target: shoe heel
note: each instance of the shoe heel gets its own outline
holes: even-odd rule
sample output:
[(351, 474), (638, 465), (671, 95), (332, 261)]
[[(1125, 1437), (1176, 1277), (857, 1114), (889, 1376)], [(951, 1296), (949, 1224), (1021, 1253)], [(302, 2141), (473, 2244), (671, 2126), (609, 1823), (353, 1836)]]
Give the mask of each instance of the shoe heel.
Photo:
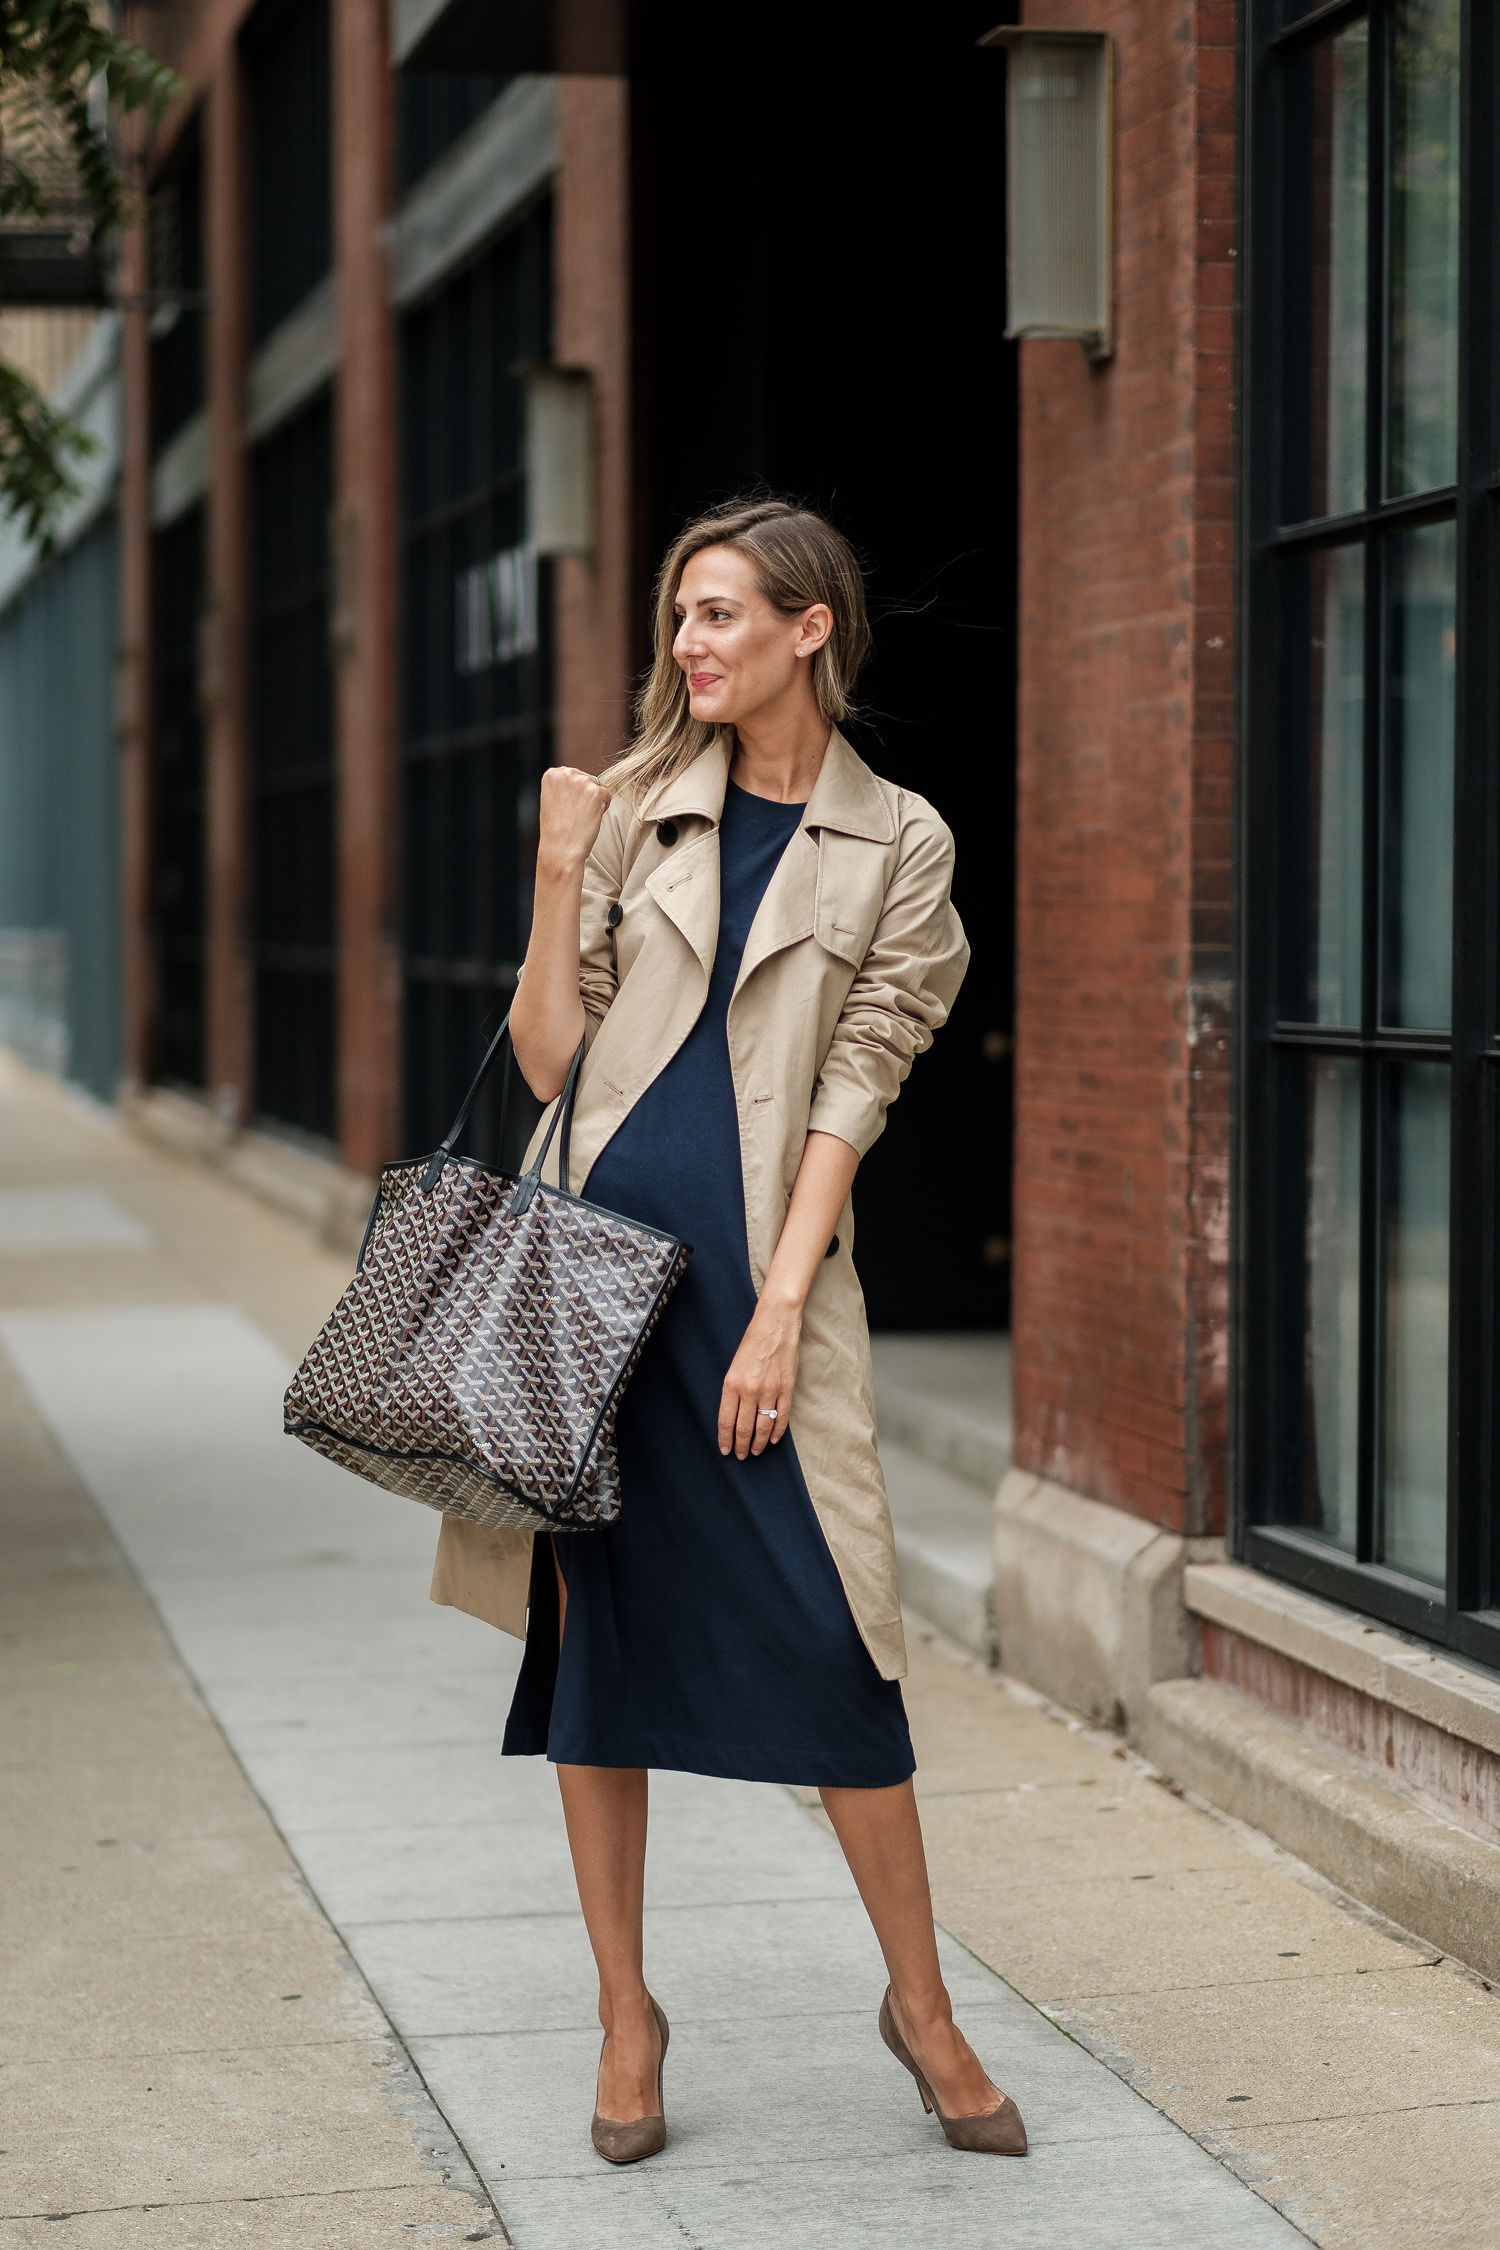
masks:
[(914, 2079), (926, 2115), (936, 2115), (947, 2143), (955, 2149), (975, 2152), (1025, 2156), (1028, 2147), (1024, 2124), (1015, 2103), (1006, 2095), (996, 2111), (949, 2119), (937, 2106), (926, 2081), (895, 2024), (888, 1987), (879, 2015), (880, 2034), (887, 2047)]

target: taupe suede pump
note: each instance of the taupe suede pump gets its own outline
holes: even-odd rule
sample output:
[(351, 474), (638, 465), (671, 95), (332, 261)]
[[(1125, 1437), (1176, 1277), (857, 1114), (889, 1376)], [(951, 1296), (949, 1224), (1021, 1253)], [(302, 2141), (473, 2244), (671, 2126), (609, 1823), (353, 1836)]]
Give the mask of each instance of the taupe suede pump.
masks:
[(591, 2127), (591, 2140), (597, 2153), (611, 2163), (621, 2165), (638, 2161), (660, 2153), (667, 2139), (662, 2098), (662, 2072), (670, 2034), (668, 2019), (652, 1997), (651, 2006), (660, 2037), (657, 2083), (657, 2113), (638, 2120), (618, 2121), (602, 2117), (596, 2106)]
[(915, 2079), (926, 2112), (935, 2115), (950, 2146), (961, 2151), (1020, 2156), (1027, 2154), (1028, 2146), (1024, 2124), (1013, 2100), (1006, 2095), (997, 2110), (977, 2115), (950, 2118), (942, 2112), (925, 2077), (910, 2052), (894, 2020), (889, 1986), (881, 2004), (879, 2026), (884, 2043)]

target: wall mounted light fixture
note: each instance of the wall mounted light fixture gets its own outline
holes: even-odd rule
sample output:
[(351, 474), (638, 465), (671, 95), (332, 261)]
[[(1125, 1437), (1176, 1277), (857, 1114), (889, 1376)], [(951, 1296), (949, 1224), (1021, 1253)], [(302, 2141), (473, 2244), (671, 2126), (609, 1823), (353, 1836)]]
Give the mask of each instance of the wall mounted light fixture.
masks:
[(1007, 202), (1008, 337), (1073, 337), (1091, 360), (1108, 360), (1114, 349), (1114, 42), (1108, 33), (1001, 27), (986, 34), (978, 43), (1007, 50), (1008, 193)]
[(525, 467), (527, 494), (527, 547), (536, 555), (590, 554), (595, 545), (595, 424), (593, 375), (586, 369), (529, 364), (517, 369), (525, 383)]

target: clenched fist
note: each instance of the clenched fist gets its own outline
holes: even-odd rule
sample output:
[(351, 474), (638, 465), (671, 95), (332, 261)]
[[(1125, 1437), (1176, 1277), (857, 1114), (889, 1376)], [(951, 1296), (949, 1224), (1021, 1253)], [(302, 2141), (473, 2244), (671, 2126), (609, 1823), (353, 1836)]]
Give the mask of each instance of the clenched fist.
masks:
[(576, 874), (589, 859), (611, 796), (592, 774), (567, 766), (553, 766), (545, 769), (541, 777), (538, 852), (539, 865), (559, 874)]

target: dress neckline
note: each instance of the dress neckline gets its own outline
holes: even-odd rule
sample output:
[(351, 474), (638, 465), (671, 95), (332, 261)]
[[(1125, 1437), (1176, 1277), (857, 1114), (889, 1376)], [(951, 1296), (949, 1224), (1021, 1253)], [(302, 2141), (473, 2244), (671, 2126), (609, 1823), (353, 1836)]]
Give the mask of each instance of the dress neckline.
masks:
[(728, 788), (742, 798), (755, 803), (773, 807), (779, 811), (788, 813), (793, 812), (800, 814), (806, 810), (806, 801), (796, 802), (769, 799), (748, 790), (730, 778), (727, 783)]

